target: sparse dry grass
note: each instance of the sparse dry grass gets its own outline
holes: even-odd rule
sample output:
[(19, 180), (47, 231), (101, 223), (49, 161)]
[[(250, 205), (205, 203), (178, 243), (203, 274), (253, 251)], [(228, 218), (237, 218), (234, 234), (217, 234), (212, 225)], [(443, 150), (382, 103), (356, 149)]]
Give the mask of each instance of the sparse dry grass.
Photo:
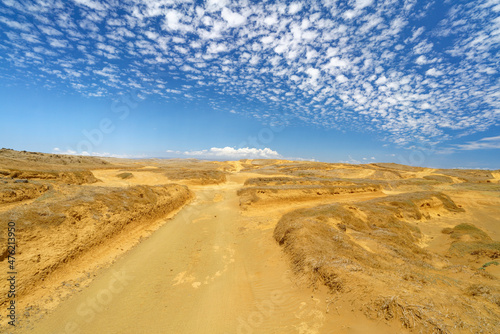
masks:
[(297, 186), (304, 185), (337, 186), (341, 185), (343, 186), (354, 185), (354, 183), (349, 181), (334, 179), (310, 178), (305, 177), (301, 178), (283, 177), (261, 177), (257, 178), (252, 178), (245, 181), (244, 186), (256, 186), (260, 187), (271, 186)]
[(449, 249), (449, 253), (456, 256), (462, 256), (467, 254), (486, 257), (493, 259), (500, 258), (500, 242), (491, 240), (493, 239), (485, 232), (471, 224), (464, 223), (458, 225), (453, 228), (444, 228), (441, 232), (450, 236), (450, 238), (454, 240)]
[(226, 173), (218, 170), (206, 170), (172, 169), (164, 171), (164, 175), (168, 177), (170, 180), (177, 181), (184, 180), (191, 181), (195, 183), (204, 185), (211, 184), (217, 184), (222, 183), (226, 181)]
[(453, 179), (447, 176), (443, 175), (427, 175), (423, 177), (423, 178), (427, 180), (436, 181), (439, 183), (453, 183)]
[[(465, 323), (454, 312), (460, 312), (469, 302), (465, 296), (458, 296), (455, 304), (449, 309), (423, 301), (426, 297), (436, 301), (445, 301), (447, 292), (455, 291), (460, 282), (443, 274), (437, 275), (431, 260), (436, 256), (421, 248), (418, 244), (422, 232), (411, 221), (425, 221), (429, 219), (428, 210), (435, 210), (443, 215), (460, 213), (465, 211), (456, 205), (450, 197), (442, 193), (430, 191), (389, 196), (352, 204), (337, 204), (318, 206), (313, 208), (297, 210), (284, 215), (275, 227), (274, 237), (289, 257), (294, 271), (301, 280), (307, 280), (316, 287), (319, 282), (328, 287), (330, 291), (343, 294), (348, 298), (353, 298), (364, 305), (365, 314), (369, 317), (399, 322), (404, 328), (421, 333), (453, 333), (453, 328), (464, 326), (473, 330), (484, 327), (485, 316), (481, 310), (468, 310), (469, 314)], [(459, 226), (456, 233), (469, 233), (486, 238), (480, 230), (466, 226)], [(488, 315), (488, 328), (493, 328), (500, 323), (500, 314)], [(392, 291), (395, 295), (384, 297), (374, 297), (374, 291)], [(417, 286), (425, 290), (408, 298), (402, 296), (413, 290)], [(362, 245), (364, 240), (369, 240), (369, 249)], [(361, 296), (358, 290), (371, 292)], [(496, 298), (491, 299), (492, 304), (496, 302)]]
[[(37, 201), (15, 209), (0, 213), (0, 229), (7, 230), (6, 224), (10, 221), (16, 221), (16, 235), (21, 244), (23, 255), (17, 262), (17, 268), (23, 274), (19, 282), (19, 293), (27, 291), (54, 271), (58, 266), (82, 255), (96, 246), (119, 234), (126, 226), (143, 224), (146, 226), (185, 204), (192, 196), (187, 187), (173, 184), (161, 186), (137, 186), (126, 188), (95, 187), (91, 186), (80, 188), (73, 186), (60, 187), (63, 191), (52, 190), (53, 196), (43, 201)], [(0, 254), (4, 253), (7, 246), (5, 234), (0, 234)], [(7, 295), (2, 286), (0, 290), (0, 305)]]
[(132, 173), (128, 172), (122, 172), (124, 173), (120, 173), (115, 176), (119, 178), (126, 180), (124, 179), (129, 179), (135, 176)]
[(85, 156), (78, 156), (55, 154), (49, 154), (36, 152), (18, 151), (2, 148), (4, 149), (0, 149), (0, 167), (19, 169), (28, 169), (32, 166), (36, 166), (37, 170), (56, 169), (66, 168), (67, 169), (77, 169), (88, 168), (105, 167), (110, 164), (101, 158)]
[(464, 182), (471, 183), (487, 183), (494, 178), (490, 171), (486, 170), (470, 170), (462, 169), (464, 170), (458, 169), (441, 169), (435, 172), (437, 173), (449, 176), (456, 177)]
[(90, 183), (94, 183), (98, 181), (94, 176), (91, 171), (87, 170), (62, 170), (58, 171), (46, 170), (27, 170), (11, 169), (6, 177), (13, 179), (43, 180), (54, 180), (63, 182), (69, 184), (76, 184), (78, 185)]
[[(314, 181), (313, 184), (306, 184), (310, 181), (305, 181), (302, 183), (293, 183), (293, 181), (281, 181), (288, 183), (275, 185), (246, 187), (239, 190), (238, 194), (240, 197), (240, 205), (244, 208), (257, 204), (264, 204), (294, 201), (300, 201), (315, 200), (326, 197), (332, 197), (337, 195), (346, 194), (373, 193), (380, 192), (382, 188), (378, 185), (372, 185), (368, 184), (362, 185), (343, 184), (335, 185), (332, 180), (329, 186), (327, 182), (319, 185), (315, 183), (320, 181)], [(254, 181), (249, 184), (258, 184), (259, 182)], [(273, 183), (275, 182), (265, 180), (266, 183)]]
[(454, 239), (459, 239), (466, 235), (473, 239), (473, 240), (482, 241), (491, 241), (492, 239), (488, 235), (488, 234), (471, 224), (463, 223), (465, 224), (460, 224), (456, 226), (451, 230), (450, 237)]
[(32, 183), (34, 182), (26, 183), (17, 183), (12, 180), (0, 180), (0, 204), (18, 202), (30, 199), (36, 198), (44, 194), (49, 189), (48, 185), (41, 183)]

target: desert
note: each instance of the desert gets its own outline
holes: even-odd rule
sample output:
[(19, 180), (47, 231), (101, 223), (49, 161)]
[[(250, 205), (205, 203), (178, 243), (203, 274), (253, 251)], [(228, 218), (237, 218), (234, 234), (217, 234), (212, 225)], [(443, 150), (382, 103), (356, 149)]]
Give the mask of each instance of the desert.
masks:
[[(388, 163), (354, 164), (262, 159), (244, 159), (237, 161), (213, 161), (190, 159), (123, 159), (60, 155), (2, 149), (0, 153), (0, 205), (2, 282), (9, 282), (8, 264), (15, 260), (15, 298), (8, 298), (11, 284), (1, 284), (2, 333), (25, 333), (494, 333), (500, 324), (500, 170), (433, 169)], [(10, 226), (15, 226), (15, 255), (7, 248)], [(10, 326), (7, 310), (14, 299), (17, 326)]]
[(500, 0), (427, 1), (405, 0), (0, 0), (0, 303), (0, 334), (311, 334), (500, 333)]

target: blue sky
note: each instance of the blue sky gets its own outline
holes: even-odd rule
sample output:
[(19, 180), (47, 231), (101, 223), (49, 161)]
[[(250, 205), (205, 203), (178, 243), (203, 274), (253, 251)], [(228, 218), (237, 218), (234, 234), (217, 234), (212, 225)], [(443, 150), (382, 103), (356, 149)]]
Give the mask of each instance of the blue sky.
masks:
[(80, 0), (0, 0), (0, 146), (22, 150), (127, 157), (179, 157), (217, 159), (264, 158), (314, 159), (331, 162), (393, 162), (436, 167), (500, 168), (500, 86), (499, 82), (500, 0), (459, 1), (328, 0), (318, 1), (280, 1)]

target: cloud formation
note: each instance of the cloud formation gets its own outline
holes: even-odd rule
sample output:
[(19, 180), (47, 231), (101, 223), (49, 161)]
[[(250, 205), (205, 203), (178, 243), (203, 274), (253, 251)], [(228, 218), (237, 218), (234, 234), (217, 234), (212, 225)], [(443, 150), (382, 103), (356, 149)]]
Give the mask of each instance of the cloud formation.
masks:
[(456, 149), (459, 150), (468, 150), (489, 149), (500, 149), (500, 136), (495, 136), (497, 137), (487, 137), (476, 141), (472, 141), (465, 144), (460, 145), (456, 145)]
[(193, 151), (178, 151), (168, 150), (165, 152), (178, 156), (191, 157), (195, 158), (208, 159), (226, 159), (230, 160), (249, 159), (279, 159), (283, 157), (277, 152), (269, 148), (265, 148), (261, 149), (245, 147), (246, 148), (240, 148), (226, 147), (222, 148), (212, 147), (212, 148), (203, 150)]
[[(278, 118), (283, 122), (298, 122), (338, 129), (350, 129), (376, 132), (395, 143), (404, 144), (410, 141), (442, 141), (488, 129), (500, 120), (500, 88), (497, 57), (500, 32), (499, 1), (481, 0), (470, 2), (429, 2), (380, 0), (332, 1), (275, 1), (265, 2), (210, 0), (205, 2), (185, 1), (129, 0), (119, 1), (73, 0), (27, 1), (5, 0), (0, 4), (0, 82), (40, 85), (65, 91), (75, 91), (88, 96), (108, 96), (136, 89), (142, 96), (162, 98), (167, 101), (207, 101), (213, 109), (240, 112), (265, 121)], [(443, 13), (436, 22), (436, 13)]]
[(53, 154), (74, 155), (88, 156), (103, 157), (103, 158), (110, 157), (114, 158), (133, 159), (141, 159), (148, 158), (147, 156), (143, 154), (139, 155), (119, 154), (115, 154), (106, 152), (89, 152), (85, 151), (79, 152), (69, 149), (68, 149), (64, 151), (59, 148), (55, 147), (57, 148), (53, 148), (52, 152)]

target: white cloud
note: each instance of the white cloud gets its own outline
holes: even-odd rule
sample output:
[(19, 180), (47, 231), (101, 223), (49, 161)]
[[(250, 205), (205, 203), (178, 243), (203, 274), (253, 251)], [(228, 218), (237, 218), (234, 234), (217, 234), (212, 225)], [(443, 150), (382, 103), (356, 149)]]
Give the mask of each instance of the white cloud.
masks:
[(208, 53), (219, 53), (228, 51), (229, 47), (225, 44), (223, 44), (211, 43), (207, 49)]
[(312, 68), (308, 68), (305, 72), (311, 77), (311, 80), (315, 81), (319, 78), (320, 74), (320, 71), (318, 69), (314, 68), (310, 67)]
[(437, 70), (434, 68), (432, 68), (426, 71), (426, 75), (431, 76), (436, 76), (434, 77), (441, 76), (445, 73), (441, 72), (443, 71)]
[(336, 79), (338, 82), (343, 83), (347, 82), (348, 80), (348, 78), (342, 74), (341, 74), (337, 76)]
[(227, 21), (227, 22), (230, 27), (234, 27), (243, 25), (246, 21), (246, 18), (242, 15), (238, 13), (234, 12), (233, 12), (229, 9), (225, 7), (224, 7), (221, 14), (223, 19)]
[(419, 56), (416, 60), (416, 63), (419, 65), (423, 65), (428, 63), (427, 58), (423, 55)]
[(472, 141), (465, 144), (457, 145), (455, 146), (457, 150), (469, 150), (490, 149), (500, 149), (500, 136), (497, 136), (493, 137), (487, 137), (476, 141)]
[(0, 16), (0, 21), (9, 27), (25, 31), (29, 31), (31, 25), (27, 23), (22, 23), (15, 21), (13, 21), (7, 18)]
[(340, 161), (341, 163), (352, 164), (361, 164), (361, 161), (357, 160), (351, 157), (353, 156), (349, 155), (348, 156), (349, 160)]
[(208, 0), (208, 8), (213, 10), (215, 9), (222, 8), (228, 5), (229, 1), (227, 0)]
[(327, 66), (328, 67), (337, 67), (344, 68), (348, 66), (348, 62), (346, 60), (338, 58), (339, 57), (332, 57), (329, 62)]
[(417, 54), (422, 54), (431, 52), (434, 44), (427, 41), (423, 40), (425, 41), (422, 41), (413, 48), (414, 52)]
[(38, 27), (41, 31), (41, 32), (45, 34), (46, 35), (54, 36), (58, 36), (63, 35), (60, 31), (52, 27), (48, 26), (40, 26)]
[(49, 39), (51, 47), (61, 48), (65, 48), (69, 46), (69, 43), (65, 40), (51, 38)]
[(64, 151), (59, 148), (55, 147), (57, 148), (53, 148), (52, 152), (53, 154), (72, 155), (88, 156), (101, 157), (105, 158), (106, 157), (118, 158), (129, 159), (139, 159), (148, 158), (147, 155), (143, 154), (139, 155), (119, 154), (115, 154), (106, 152), (90, 152), (84, 151), (78, 152), (71, 149), (64, 150)]
[(362, 9), (366, 7), (371, 6), (373, 4), (373, 0), (356, 0), (355, 7), (357, 9)]
[(288, 12), (293, 15), (294, 14), (298, 13), (302, 8), (303, 7), (302, 3), (298, 2), (294, 2), (289, 5), (289, 7)]
[(188, 32), (192, 31), (194, 29), (191, 25), (184, 23), (184, 19), (186, 19), (186, 18), (182, 12), (174, 9), (169, 9), (171, 10), (168, 10), (165, 16), (167, 30), (175, 31)]
[(72, 0), (76, 3), (80, 5), (82, 5), (92, 9), (99, 10), (103, 10), (107, 9), (100, 3), (96, 1), (90, 0)]
[(179, 25), (180, 18), (182, 15), (182, 14), (175, 10), (169, 10), (165, 15), (168, 28), (172, 30), (176, 30), (179, 29), (180, 23)]
[(59, 148), (55, 147), (57, 148), (54, 148), (52, 153), (57, 154), (73, 155), (77, 155), (77, 152), (73, 150), (69, 149), (63, 151)]
[(191, 151), (187, 151), (183, 152), (167, 150), (168, 153), (174, 153), (178, 154), (181, 153), (185, 156), (212, 159), (277, 159), (282, 157), (279, 153), (269, 148), (260, 149), (254, 148), (238, 148), (228, 147), (220, 148), (214, 147), (207, 150)]
[(116, 48), (110, 45), (107, 45), (102, 43), (98, 43), (97, 46), (97, 48), (105, 51), (109, 53), (114, 54), (116, 52)]
[(39, 36), (31, 34), (29, 34), (21, 33), (21, 37), (26, 41), (32, 43), (41, 43), (41, 42), (38, 38)]

